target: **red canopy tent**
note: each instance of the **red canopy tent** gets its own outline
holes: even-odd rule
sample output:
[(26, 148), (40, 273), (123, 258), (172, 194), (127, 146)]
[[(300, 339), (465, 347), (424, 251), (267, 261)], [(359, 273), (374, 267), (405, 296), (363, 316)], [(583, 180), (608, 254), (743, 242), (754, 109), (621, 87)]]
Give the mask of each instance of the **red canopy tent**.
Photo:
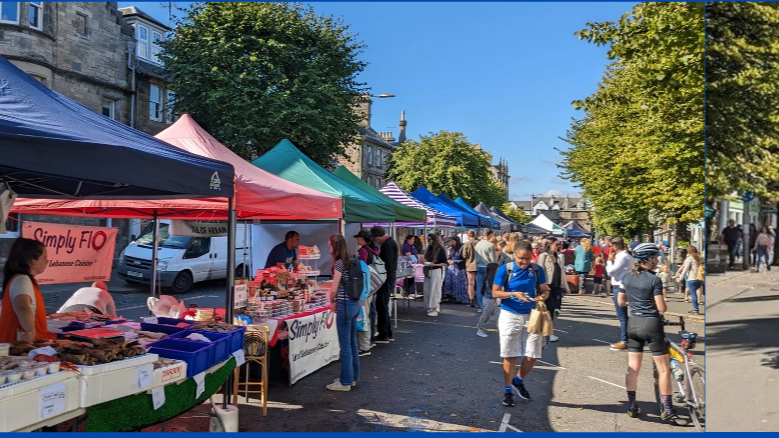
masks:
[[(292, 220), (338, 219), (342, 217), (342, 199), (290, 182), (250, 164), (224, 146), (197, 124), (191, 116), (185, 114), (173, 125), (160, 133), (156, 137), (181, 149), (202, 156), (216, 159), (233, 165), (235, 169), (235, 194), (234, 203), (237, 219)], [(228, 219), (228, 199), (222, 198), (135, 200), (99, 200), (40, 199), (18, 198), (11, 211), (16, 213), (123, 218), (135, 218), (152, 217), (174, 219)]]

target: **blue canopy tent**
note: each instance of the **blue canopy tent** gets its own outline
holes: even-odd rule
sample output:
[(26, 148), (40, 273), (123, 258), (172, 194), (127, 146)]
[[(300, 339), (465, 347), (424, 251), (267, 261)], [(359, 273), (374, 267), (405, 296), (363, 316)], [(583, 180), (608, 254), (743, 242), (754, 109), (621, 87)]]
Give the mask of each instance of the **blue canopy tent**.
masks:
[(521, 229), (521, 224), (511, 219), (507, 216), (499, 209), (495, 207), (490, 207), (489, 210), (495, 216), (503, 219), (511, 224), (511, 231), (517, 231)]
[[(453, 201), (467, 211), (471, 212), (480, 216), (480, 218), (488, 220), (488, 224), (483, 226), (488, 227), (494, 230), (500, 230), (500, 223), (488, 214), (483, 214), (473, 208), (469, 205), (460, 197)], [(483, 223), (483, 219), (481, 222)]]
[(483, 217), (477, 213), (474, 213), (460, 205), (446, 195), (442, 193), (436, 196), (450, 206), (470, 215), (475, 218), (476, 222), (474, 226), (481, 228), (489, 228), (490, 224), (488, 219)]
[(411, 194), (413, 197), (425, 204), (445, 214), (453, 217), (456, 219), (458, 227), (478, 227), (479, 223), (479, 217), (463, 210), (458, 206), (456, 204), (453, 206), (432, 194), (431, 192), (424, 187), (421, 187)]

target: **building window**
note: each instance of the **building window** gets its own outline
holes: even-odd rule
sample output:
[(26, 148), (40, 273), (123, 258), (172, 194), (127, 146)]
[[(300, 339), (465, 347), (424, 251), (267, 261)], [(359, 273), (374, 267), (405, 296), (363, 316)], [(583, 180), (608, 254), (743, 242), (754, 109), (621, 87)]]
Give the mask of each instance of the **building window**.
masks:
[(86, 37), (88, 33), (88, 16), (85, 14), (77, 12), (76, 15), (76, 29), (78, 34), (82, 36)]
[(166, 117), (166, 121), (169, 125), (177, 120), (177, 115), (173, 111), (174, 106), (175, 102), (175, 92), (168, 90), (166, 92), (166, 103), (165, 107)]
[(115, 100), (109, 99), (103, 99), (102, 104), (102, 113), (103, 115), (112, 119), (116, 119), (115, 114), (115, 108), (116, 104)]
[(161, 48), (159, 44), (162, 40), (162, 34), (157, 32), (152, 32), (151, 56), (150, 60), (155, 63), (162, 63), (158, 58), (159, 53), (161, 52)]
[(30, 26), (35, 29), (42, 30), (43, 24), (43, 6), (42, 2), (30, 2), (30, 7), (29, 16)]
[(7, 23), (19, 24), (19, 19), (20, 13), (19, 8), (20, 2), (0, 2), (0, 22)]
[(367, 181), (369, 185), (373, 186), (373, 178), (369, 176), (368, 178), (367, 176)]
[(162, 121), (161, 100), (161, 92), (159, 87), (154, 85), (150, 85), (150, 119), (154, 121)]
[(377, 149), (376, 158), (376, 166), (378, 167), (382, 167), (382, 151), (379, 149)]
[(372, 165), (373, 164), (373, 160), (372, 147), (368, 146), (367, 149), (367, 159), (368, 165)]
[(149, 45), (148, 41), (149, 37), (149, 30), (146, 26), (137, 25), (137, 35), (138, 43), (137, 52), (137, 56), (144, 59), (149, 59)]

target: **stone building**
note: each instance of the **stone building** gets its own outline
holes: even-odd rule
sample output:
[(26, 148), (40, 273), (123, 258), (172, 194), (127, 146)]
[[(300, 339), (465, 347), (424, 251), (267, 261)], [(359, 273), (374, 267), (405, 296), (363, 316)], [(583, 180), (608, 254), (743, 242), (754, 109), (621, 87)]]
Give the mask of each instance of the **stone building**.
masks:
[(338, 157), (338, 165), (345, 167), (361, 179), (377, 189), (382, 187), (387, 183), (388, 161), (395, 147), (403, 143), (406, 139), (406, 127), (405, 112), (401, 112), (400, 131), (397, 141), (393, 138), (392, 133), (375, 131), (371, 126), (371, 110), (372, 100), (367, 97), (359, 103), (358, 110), (362, 116), (359, 138), (356, 143), (345, 147), (345, 156)]
[[(164, 106), (175, 97), (166, 88), (156, 57), (159, 49), (153, 42), (163, 39), (170, 29), (136, 8), (118, 9), (116, 2), (0, 2), (0, 54), (24, 71), (50, 88), (108, 117), (152, 135), (164, 129), (174, 118)], [(14, 238), (19, 236), (19, 220), (119, 227), (117, 254), (128, 243), (131, 234), (139, 234), (141, 222), (135, 221), (37, 215), (12, 216), (8, 221), (9, 233), (0, 235), (0, 264)]]
[(547, 197), (540, 196), (538, 197), (531, 193), (531, 201), (510, 201), (511, 208), (523, 210), (526, 215), (533, 217), (538, 216), (538, 214), (543, 213), (558, 225), (563, 225), (573, 220), (587, 230), (591, 230), (591, 214), (587, 207), (585, 198), (567, 195), (564, 197), (559, 197), (555, 195)]

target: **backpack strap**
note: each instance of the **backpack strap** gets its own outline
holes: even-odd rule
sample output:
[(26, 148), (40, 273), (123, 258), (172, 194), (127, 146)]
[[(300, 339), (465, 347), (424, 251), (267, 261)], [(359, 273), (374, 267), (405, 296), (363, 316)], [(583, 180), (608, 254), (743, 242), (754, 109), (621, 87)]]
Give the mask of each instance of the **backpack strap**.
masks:
[(538, 295), (540, 278), (539, 277), (539, 267), (537, 264), (531, 263), (531, 267), (533, 271), (535, 279), (535, 291), (537, 297)]

